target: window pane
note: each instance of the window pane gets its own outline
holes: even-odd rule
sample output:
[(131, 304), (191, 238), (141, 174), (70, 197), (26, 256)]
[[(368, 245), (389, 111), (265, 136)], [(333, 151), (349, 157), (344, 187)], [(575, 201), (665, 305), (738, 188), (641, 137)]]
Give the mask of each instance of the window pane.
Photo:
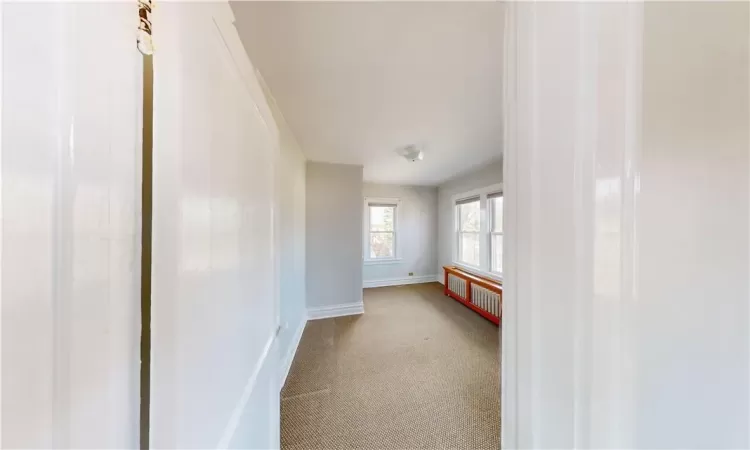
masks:
[(478, 199), (477, 201), (457, 205), (459, 220), (459, 230), (469, 232), (480, 232), (480, 203)]
[(464, 263), (476, 266), (480, 266), (479, 239), (479, 233), (475, 232), (461, 232), (459, 238), (459, 260)]
[(391, 232), (370, 232), (370, 258), (374, 259), (377, 258), (385, 258), (394, 257), (394, 234)]
[(370, 231), (393, 231), (394, 229), (395, 206), (370, 206)]
[(502, 264), (503, 242), (503, 235), (491, 235), (491, 271), (501, 273), (502, 271)]
[(490, 199), (491, 218), (491, 231), (496, 232), (502, 232), (503, 210), (503, 197), (499, 196)]

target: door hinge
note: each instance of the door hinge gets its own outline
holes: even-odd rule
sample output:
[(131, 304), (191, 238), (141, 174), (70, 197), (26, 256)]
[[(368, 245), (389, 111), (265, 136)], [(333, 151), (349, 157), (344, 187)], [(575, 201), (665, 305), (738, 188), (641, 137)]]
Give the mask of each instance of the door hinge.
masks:
[(137, 0), (138, 6), (138, 10), (139, 22), (137, 40), (137, 49), (144, 55), (152, 55), (153, 53), (152, 31), (151, 16), (153, 5), (153, 0)]

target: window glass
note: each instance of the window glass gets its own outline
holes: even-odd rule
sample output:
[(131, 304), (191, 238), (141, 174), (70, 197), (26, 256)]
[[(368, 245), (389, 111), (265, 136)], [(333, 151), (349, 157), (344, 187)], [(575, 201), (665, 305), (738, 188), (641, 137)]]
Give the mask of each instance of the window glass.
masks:
[(480, 232), (480, 202), (478, 200), (467, 203), (458, 204), (459, 215), (460, 231), (471, 232)]
[(502, 233), (503, 207), (503, 197), (500, 195), (489, 196), (490, 222), (490, 271), (498, 273), (502, 273), (503, 234)]
[(480, 236), (481, 226), (480, 199), (472, 201), (460, 203), (456, 206), (458, 219), (458, 257), (460, 262), (474, 266), (480, 266)]
[(395, 206), (370, 206), (370, 231), (394, 231), (394, 226)]
[(394, 257), (394, 236), (392, 232), (370, 232), (370, 258), (374, 259), (379, 258), (389, 258)]
[(395, 242), (396, 212), (396, 205), (372, 204), (367, 207), (367, 215), (369, 222), (368, 236), (364, 240), (368, 244), (367, 259), (373, 259), (396, 258)]
[(461, 262), (475, 266), (480, 266), (479, 232), (462, 232), (460, 236), (460, 252), (459, 257)]
[(502, 264), (503, 242), (503, 236), (501, 235), (493, 234), (491, 238), (491, 270), (494, 272), (502, 273)]
[(490, 197), (491, 221), (491, 232), (502, 232), (503, 214), (503, 196)]

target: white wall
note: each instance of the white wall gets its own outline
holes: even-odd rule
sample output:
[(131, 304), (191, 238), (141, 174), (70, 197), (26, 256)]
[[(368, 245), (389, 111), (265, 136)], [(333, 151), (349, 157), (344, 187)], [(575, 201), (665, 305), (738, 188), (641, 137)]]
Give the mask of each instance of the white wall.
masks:
[(748, 287), (749, 139), (748, 84), (750, 13), (747, 3), (666, 2), (657, 4), (521, 3), (509, 5), (505, 163), (505, 248), (503, 350), (503, 448), (748, 448), (748, 437)]
[(281, 380), (283, 381), (290, 367), (307, 318), (306, 303), (305, 244), (305, 189), (306, 158), (282, 113), (264, 82), (260, 79), (263, 88), (274, 118), (279, 130), (280, 152), (278, 183), (279, 190), (280, 222), (280, 319), (282, 328), (278, 337), (279, 352), (281, 360)]
[[(405, 279), (431, 277), (433, 282), (436, 275), (435, 269), (437, 262), (437, 189), (433, 187), (388, 185), (365, 183), (363, 189), (364, 197), (387, 198), (397, 198), (401, 201), (398, 207), (397, 228), (397, 255), (400, 261), (384, 264), (365, 264), (363, 271), (364, 286), (400, 283)], [(363, 237), (364, 243), (368, 241)], [(413, 276), (408, 276), (411, 271)]]
[(633, 363), (634, 393), (638, 408), (634, 420), (634, 445), (641, 448), (689, 447), (746, 448), (750, 443), (748, 436), (750, 374), (748, 364), (750, 338), (748, 256), (750, 153), (749, 128), (750, 4), (746, 3), (646, 3), (644, 21), (643, 88), (643, 156), (641, 168), (641, 193), (636, 225), (640, 240), (636, 255), (639, 296), (636, 313), (640, 319), (633, 331), (637, 350)]
[(0, 164), (1, 215), (2, 343), (2, 448), (134, 448), (138, 446), (140, 299), (141, 58), (134, 45), (133, 6), (125, 3), (5, 3), (0, 4), (2, 69), (2, 156)]
[(151, 421), (151, 446), (155, 448), (278, 448), (278, 358), (275, 337), (278, 320), (278, 198), (276, 173), (279, 154), (279, 134), (254, 70), (235, 31), (229, 4), (219, 2), (197, 3), (162, 3), (154, 14), (154, 36), (159, 56), (154, 58), (154, 160)]
[(362, 166), (313, 162), (308, 161), (306, 173), (306, 229), (307, 307), (311, 310), (341, 306), (362, 307), (363, 224), (363, 195)]
[[(438, 188), (438, 258), (436, 270), (439, 279), (442, 283), (443, 266), (452, 264), (453, 243), (455, 226), (453, 220), (453, 208), (452, 197), (458, 194), (502, 183), (503, 179), (503, 166), (502, 161), (498, 161), (457, 177), (442, 184)], [(500, 154), (500, 148), (497, 153)]]

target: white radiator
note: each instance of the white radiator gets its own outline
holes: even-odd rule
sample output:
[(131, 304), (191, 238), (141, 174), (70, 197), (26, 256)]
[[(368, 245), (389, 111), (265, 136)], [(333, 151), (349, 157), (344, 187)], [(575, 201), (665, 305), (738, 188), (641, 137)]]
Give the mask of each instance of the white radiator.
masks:
[[(471, 288), (471, 303), (477, 307), (497, 317), (500, 317), (501, 307), (501, 299), (500, 294), (472, 283)], [(457, 294), (465, 300), (468, 300), (467, 293), (467, 282), (466, 280), (452, 274), (448, 274), (448, 286), (449, 290)]]
[(450, 273), (448, 276), (449, 289), (460, 296), (466, 299), (466, 280), (458, 277)]
[(472, 284), (472, 303), (481, 309), (490, 313), (495, 316), (500, 316), (500, 295), (483, 287)]

